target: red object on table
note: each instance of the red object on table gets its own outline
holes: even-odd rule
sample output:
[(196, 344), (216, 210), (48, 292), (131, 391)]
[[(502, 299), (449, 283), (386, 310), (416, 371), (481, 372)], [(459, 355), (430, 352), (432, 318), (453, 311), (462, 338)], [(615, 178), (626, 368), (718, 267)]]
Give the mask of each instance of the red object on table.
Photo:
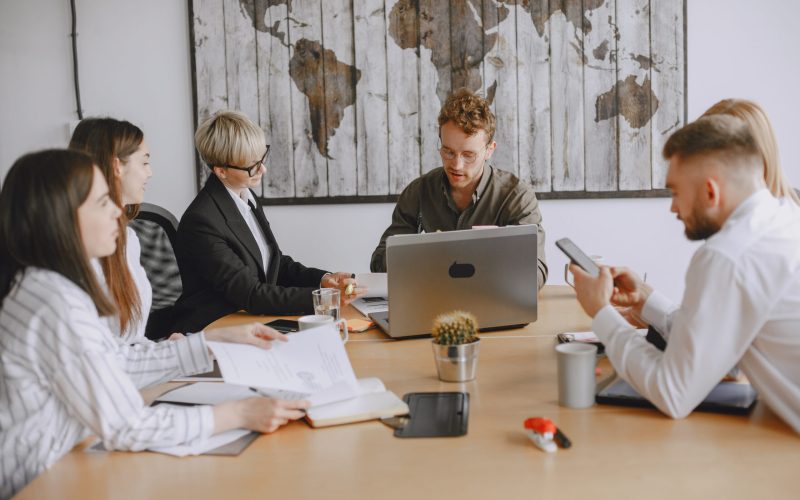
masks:
[(551, 436), (556, 434), (557, 428), (555, 424), (549, 419), (541, 417), (535, 417), (533, 418), (529, 418), (525, 420), (524, 425), (525, 429), (533, 431), (543, 435), (549, 432)]

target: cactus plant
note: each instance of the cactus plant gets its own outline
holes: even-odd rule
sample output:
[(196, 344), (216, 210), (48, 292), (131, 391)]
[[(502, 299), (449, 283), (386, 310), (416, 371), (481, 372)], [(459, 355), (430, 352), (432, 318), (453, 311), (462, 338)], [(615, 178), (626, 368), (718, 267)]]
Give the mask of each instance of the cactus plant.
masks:
[(476, 333), (478, 328), (476, 319), (472, 314), (462, 311), (453, 311), (439, 315), (435, 318), (432, 333), (435, 343), (441, 345), (456, 345), (467, 344), (479, 340)]

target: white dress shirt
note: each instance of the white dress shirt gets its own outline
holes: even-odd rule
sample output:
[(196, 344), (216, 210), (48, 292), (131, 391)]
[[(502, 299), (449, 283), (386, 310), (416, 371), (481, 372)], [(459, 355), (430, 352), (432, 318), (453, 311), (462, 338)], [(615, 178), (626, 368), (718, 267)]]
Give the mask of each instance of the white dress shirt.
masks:
[(177, 341), (124, 346), (106, 327), (89, 296), (64, 276), (49, 270), (28, 268), (19, 282), (4, 299), (0, 311), (0, 499), (9, 497), (68, 452), (80, 441), (91, 434), (101, 438), (107, 449), (141, 450), (154, 446), (172, 446), (211, 436), (214, 426), (211, 406), (179, 407), (168, 405), (146, 407), (137, 388), (182, 376), (211, 371), (212, 362), (202, 333)]
[[(153, 295), (151, 285), (141, 262), (141, 248), (139, 240), (134, 230), (126, 226), (127, 241), (126, 246), (126, 261), (140, 299), (141, 319), (132, 318), (125, 332), (121, 335), (119, 317), (115, 315), (100, 318), (106, 323), (109, 330), (124, 343), (130, 344), (139, 343), (152, 343), (145, 336), (145, 330), (151, 307)], [(101, 265), (97, 259), (92, 259), (91, 263), (99, 282), (106, 292), (108, 291), (107, 283)]]
[(248, 203), (249, 202), (258, 209), (258, 205), (249, 189), (243, 189), (241, 197), (232, 190), (226, 186), (227, 190), (233, 199), (237, 208), (244, 219), (252, 234), (257, 244), (261, 254), (262, 260), (262, 269), (266, 275), (270, 255), (266, 237)]
[(633, 328), (610, 306), (603, 308), (593, 319), (593, 329), (605, 345), (607, 354), (618, 373), (663, 412), (675, 418), (685, 417), (703, 400), (728, 371), (737, 364), (757, 391), (762, 401), (800, 434), (800, 210), (790, 199), (777, 200), (765, 189), (752, 195), (737, 207), (719, 231), (697, 250), (686, 273), (685, 294), (679, 308), (654, 291), (643, 308), (642, 317), (667, 338), (667, 348), (663, 353), (632, 332)]

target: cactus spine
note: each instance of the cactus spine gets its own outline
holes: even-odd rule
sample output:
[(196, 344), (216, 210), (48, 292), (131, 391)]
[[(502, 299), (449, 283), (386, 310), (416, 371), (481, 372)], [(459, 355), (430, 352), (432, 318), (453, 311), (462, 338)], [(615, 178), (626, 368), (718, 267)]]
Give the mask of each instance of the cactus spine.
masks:
[(478, 340), (476, 333), (478, 328), (476, 319), (472, 314), (462, 311), (453, 311), (451, 312), (442, 314), (436, 317), (433, 325), (432, 334), (436, 343), (440, 345), (457, 345), (470, 343)]

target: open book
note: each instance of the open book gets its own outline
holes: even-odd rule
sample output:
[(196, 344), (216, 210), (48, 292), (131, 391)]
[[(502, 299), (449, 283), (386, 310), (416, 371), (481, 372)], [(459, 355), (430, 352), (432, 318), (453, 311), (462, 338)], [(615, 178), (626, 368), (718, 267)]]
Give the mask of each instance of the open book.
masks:
[(358, 380), (360, 394), (354, 398), (341, 401), (313, 407), (307, 410), (306, 418), (312, 427), (323, 427), (364, 421), (381, 418), (409, 414), (408, 405), (399, 398), (392, 391), (387, 391), (380, 379), (376, 378), (364, 378)]
[(254, 388), (263, 395), (283, 399), (305, 399), (310, 401), (312, 406), (308, 411), (310, 421), (314, 427), (359, 421), (408, 413), (408, 408), (396, 395), (387, 391), (379, 379), (357, 380), (336, 328), (330, 324), (292, 334), (286, 342), (273, 342), (272, 348), (267, 350), (248, 345), (214, 342), (207, 342), (217, 359), (225, 383)]

